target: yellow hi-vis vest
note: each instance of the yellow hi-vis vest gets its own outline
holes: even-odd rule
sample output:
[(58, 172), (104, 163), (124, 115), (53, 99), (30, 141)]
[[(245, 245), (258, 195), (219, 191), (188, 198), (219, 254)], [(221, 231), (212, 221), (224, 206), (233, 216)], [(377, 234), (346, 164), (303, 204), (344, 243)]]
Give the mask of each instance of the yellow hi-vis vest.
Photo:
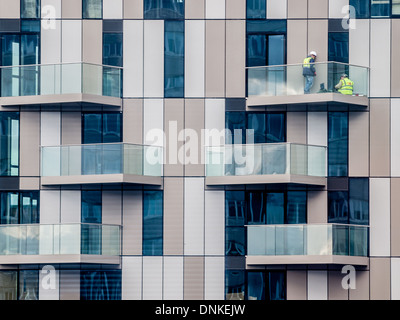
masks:
[(340, 89), (338, 89), (338, 93), (339, 92), (342, 94), (352, 95), (353, 94), (353, 90), (354, 82), (347, 78), (346, 78), (342, 80), (341, 81), (342, 85)]
[(309, 68), (311, 67), (310, 62), (310, 61), (312, 58), (313, 57), (308, 57), (304, 59), (303, 64), (303, 68)]

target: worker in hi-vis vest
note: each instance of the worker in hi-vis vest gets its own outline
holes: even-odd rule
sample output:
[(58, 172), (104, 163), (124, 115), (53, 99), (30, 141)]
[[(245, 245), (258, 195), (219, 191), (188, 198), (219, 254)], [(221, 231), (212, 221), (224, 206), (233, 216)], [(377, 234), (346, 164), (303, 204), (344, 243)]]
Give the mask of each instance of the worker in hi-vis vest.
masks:
[(316, 75), (315, 67), (314, 63), (318, 54), (314, 51), (311, 51), (308, 57), (304, 59), (303, 64), (303, 75), (305, 78), (305, 83), (304, 94), (309, 94), (312, 87), (314, 83), (314, 78)]
[(339, 93), (348, 95), (352, 95), (353, 93), (353, 89), (354, 83), (353, 81), (349, 79), (347, 74), (342, 74), (339, 82), (335, 87), (338, 91)]

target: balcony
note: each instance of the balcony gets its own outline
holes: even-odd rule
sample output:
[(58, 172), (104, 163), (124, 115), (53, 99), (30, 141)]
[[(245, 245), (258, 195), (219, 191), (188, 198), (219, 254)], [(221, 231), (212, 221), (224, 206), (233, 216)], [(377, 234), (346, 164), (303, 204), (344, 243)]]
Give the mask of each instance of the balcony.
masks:
[(0, 265), (21, 264), (73, 263), (85, 263), (120, 264), (121, 244), (121, 227), (114, 225), (86, 224), (66, 224), (38, 225), (4, 225), (0, 226)]
[(300, 184), (320, 186), (326, 186), (326, 170), (327, 148), (322, 146), (305, 145), (290, 143), (280, 143), (274, 144), (237, 145), (229, 145), (206, 148), (206, 185), (213, 185), (263, 184)]
[(365, 226), (330, 224), (310, 224), (308, 225), (273, 225), (247, 226), (247, 236), (248, 254), (246, 258), (247, 265), (302, 264), (347, 264), (364, 266), (368, 265), (369, 246), (369, 227)]
[(121, 106), (122, 86), (122, 68), (84, 63), (71, 63), (69, 64), (35, 65), (0, 67), (0, 76), (1, 80), (0, 93), (0, 106), (47, 104), (62, 103), (62, 104), (77, 103), (103, 104), (111, 106)]
[(162, 185), (162, 148), (155, 146), (136, 145), (123, 143), (109, 144), (92, 144), (46, 147), (42, 147), (41, 178), (42, 185), (70, 185), (93, 184), (120, 184), (127, 183), (131, 184)]
[[(368, 106), (369, 84), (369, 69), (364, 67), (334, 62), (325, 62), (323, 63), (315, 63), (316, 75), (313, 86), (309, 94), (304, 94), (305, 79), (303, 75), (303, 68), (302, 64), (285, 65), (277, 66), (255, 67), (247, 68), (247, 79), (248, 91), (247, 106), (251, 107), (272, 105), (293, 104), (317, 104), (324, 103), (347, 104), (366, 107)], [(335, 86), (340, 80), (342, 73), (348, 74), (350, 78), (354, 83), (353, 95), (348, 95), (342, 94), (336, 91)]]

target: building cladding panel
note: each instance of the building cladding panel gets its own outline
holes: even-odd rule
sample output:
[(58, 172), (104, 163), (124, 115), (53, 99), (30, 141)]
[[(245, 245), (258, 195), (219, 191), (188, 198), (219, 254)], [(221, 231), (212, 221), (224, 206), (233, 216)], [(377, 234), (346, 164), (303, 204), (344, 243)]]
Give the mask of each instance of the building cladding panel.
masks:
[[(101, 224), (122, 226), (121, 255), (118, 264), (97, 264), (85, 270), (85, 265), (57, 270), (58, 292), (37, 291), (39, 299), (82, 299), (82, 284), (92, 285), (89, 275), (116, 280), (117, 292), (111, 298), (142, 300), (153, 299), (179, 300), (224, 299), (235, 297), (227, 290), (233, 271), (243, 274), (243, 294), (236, 292), (238, 298), (249, 298), (248, 279), (258, 276), (271, 286), (275, 270), (284, 273), (285, 300), (311, 300), (396, 299), (400, 297), (398, 229), (400, 225), (398, 214), (400, 132), (397, 127), (400, 96), (398, 73), (400, 54), (398, 42), (399, 22), (391, 17), (378, 17), (373, 6), (367, 18), (351, 20), (349, 29), (343, 29), (344, 7), (362, 3), (356, 0), (272, 0), (256, 1), (236, 0), (194, 0), (170, 1), (177, 16), (150, 6), (158, 1), (136, 0), (103, 0), (95, 18), (85, 17), (84, 6), (86, 2), (96, 8), (94, 0), (42, 0), (37, 63), (14, 56), (12, 64), (75, 64), (102, 65), (105, 57), (122, 57), (122, 102), (119, 106), (81, 101), (55, 102), (49, 97), (36, 104), (26, 100), (14, 105), (0, 105), (0, 112), (16, 112), (19, 118), (19, 171), (16, 177), (0, 177), (0, 192), (2, 196), (13, 186), (12, 194), (38, 191), (40, 195), (40, 224), (81, 224), (84, 216), (94, 219), (100, 211)], [(228, 257), (229, 228), (240, 234), (245, 226), (231, 226), (225, 218), (230, 206), (226, 194), (280, 194), (286, 199), (291, 191), (306, 192), (307, 224), (328, 223), (331, 194), (335, 192), (350, 192), (348, 186), (355, 177), (369, 181), (369, 256), (367, 265), (356, 268), (356, 289), (342, 289), (340, 268), (325, 264), (313, 264), (247, 267), (243, 257)], [(332, 147), (329, 121), (338, 113), (344, 113), (348, 122), (347, 173), (344, 178), (328, 177), (327, 187), (317, 189), (305, 187), (293, 190), (264, 184), (208, 186), (202, 133), (204, 129), (226, 129), (228, 112), (239, 113), (285, 114), (285, 142)], [(250, 107), (246, 105), (249, 44), (249, 9), (250, 1), (263, 7), (264, 16), (255, 20), (270, 31), (262, 33), (263, 41), (272, 45), (283, 33), (284, 64), (301, 64), (310, 50), (318, 51), (318, 62), (328, 61), (330, 54), (329, 39), (348, 34), (347, 63), (369, 67), (369, 105), (361, 109), (346, 105), (338, 107), (329, 103)], [(95, 144), (114, 142), (115, 132), (105, 114), (120, 114), (122, 139), (116, 142), (140, 145), (154, 143), (153, 131), (165, 131), (165, 139), (157, 140), (156, 145), (163, 147), (166, 160), (192, 159), (197, 161), (183, 163), (168, 163), (163, 166), (161, 185), (107, 183), (43, 185), (40, 147), (77, 146), (100, 129), (103, 135)], [(0, 0), (0, 35), (23, 35), (28, 12), (22, 4), (34, 1)], [(13, 271), (20, 280), (29, 273), (13, 270), (5, 263), (0, 268), (0, 276), (6, 280)], [(104, 33), (122, 34), (122, 42), (105, 45)], [(88, 128), (82, 114), (99, 121), (98, 127)], [(83, 193), (98, 191), (100, 208), (96, 207), (93, 192), (85, 203)], [(3, 41), (1, 48), (0, 65), (6, 65), (6, 45)], [(165, 21), (180, 21), (185, 34), (175, 25), (167, 25)], [(273, 62), (275, 52), (271, 50), (263, 53)], [(45, 262), (39, 254), (35, 271)], [(185, 140), (178, 136), (182, 131), (190, 136)], [(277, 31), (278, 26), (284, 25), (284, 32)], [(177, 93), (174, 97), (165, 97), (171, 92)], [(156, 256), (147, 253), (156, 250)]]

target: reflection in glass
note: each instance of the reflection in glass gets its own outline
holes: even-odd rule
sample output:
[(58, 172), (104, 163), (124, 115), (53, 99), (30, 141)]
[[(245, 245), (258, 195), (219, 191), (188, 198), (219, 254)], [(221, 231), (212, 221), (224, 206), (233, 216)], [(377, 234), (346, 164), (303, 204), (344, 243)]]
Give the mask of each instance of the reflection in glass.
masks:
[(17, 300), (17, 271), (0, 271), (0, 301), (15, 300)]
[(286, 224), (305, 224), (307, 215), (307, 192), (303, 191), (287, 191), (287, 203)]
[(19, 300), (38, 300), (39, 294), (39, 271), (23, 270), (19, 271)]
[(144, 0), (144, 19), (163, 19), (167, 20), (172, 19), (184, 19), (185, 9), (184, 0)]
[(348, 192), (344, 191), (328, 191), (328, 223), (340, 223), (347, 224), (348, 222), (349, 215)]
[(81, 300), (121, 300), (121, 270), (90, 270), (86, 271), (82, 270), (80, 276), (80, 296)]
[(243, 270), (226, 270), (225, 273), (225, 299), (228, 300), (244, 300), (245, 298), (245, 271)]
[(228, 256), (244, 256), (246, 253), (246, 249), (245, 228), (243, 227), (226, 227), (225, 234), (225, 255)]
[(278, 272), (270, 272), (268, 273), (269, 295), (269, 300), (286, 300), (286, 287), (285, 274), (286, 273), (277, 271)]
[(40, 18), (40, 0), (21, 0), (20, 4), (21, 6), (21, 19), (36, 19)]
[(266, 1), (264, 0), (248, 0), (246, 1), (247, 7), (246, 5), (247, 13), (247, 19), (266, 19)]
[(348, 172), (348, 114), (344, 112), (329, 112), (328, 123), (328, 176), (332, 177), (347, 176)]
[(284, 193), (267, 193), (266, 196), (267, 224), (284, 224)]
[(83, 10), (82, 15), (83, 19), (101, 19), (102, 17), (103, 5), (102, 0), (83, 0)]
[(143, 196), (143, 255), (148, 256), (161, 256), (163, 253), (163, 191), (144, 191)]
[(265, 224), (266, 220), (266, 214), (265, 210), (266, 210), (264, 202), (264, 194), (259, 192), (249, 192), (248, 197), (248, 205), (247, 224)]
[(247, 277), (247, 300), (265, 300), (265, 276), (264, 272), (248, 272)]

